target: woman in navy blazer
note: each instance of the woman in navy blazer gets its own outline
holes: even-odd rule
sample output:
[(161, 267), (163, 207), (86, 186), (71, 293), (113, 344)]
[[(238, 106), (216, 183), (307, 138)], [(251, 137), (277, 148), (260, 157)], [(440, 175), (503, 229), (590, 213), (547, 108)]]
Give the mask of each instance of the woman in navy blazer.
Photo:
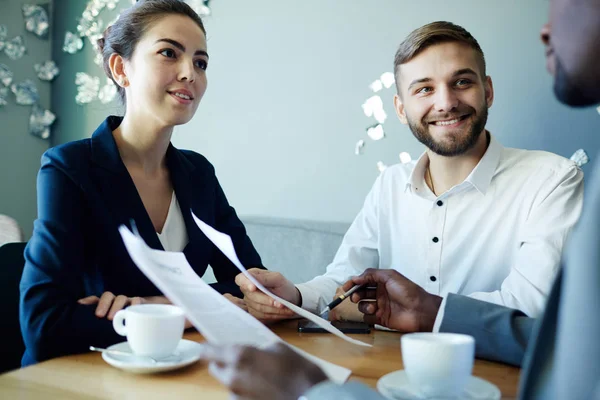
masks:
[(26, 350), (23, 360), (24, 365), (63, 355), (87, 351), (90, 345), (105, 347), (123, 340), (113, 331), (111, 319), (118, 310), (132, 303), (149, 302), (168, 302), (131, 260), (117, 230), (122, 223), (131, 228), (133, 220), (142, 237), (151, 248), (164, 250), (158, 236), (172, 210), (171, 201), (175, 197), (181, 211), (180, 235), (184, 254), (197, 275), (202, 276), (210, 263), (217, 281), (212, 287), (239, 304), (241, 295), (233, 280), (239, 271), (202, 233), (192, 219), (192, 212), (208, 224), (231, 236), (241, 262), (247, 266), (262, 266), (261, 261), (234, 209), (229, 205), (211, 164), (200, 154), (175, 148), (170, 143), (173, 126), (188, 122), (194, 114), (206, 88), (206, 69), (208, 61), (204, 26), (198, 15), (183, 2), (175, 0), (155, 0), (138, 3), (123, 13), (98, 43), (103, 55), (105, 72), (116, 83), (127, 110), (124, 117), (109, 116), (90, 138), (52, 148), (44, 154), (38, 178), (38, 217), (34, 224), (34, 233), (25, 250), (26, 263), (21, 282), (20, 319)]

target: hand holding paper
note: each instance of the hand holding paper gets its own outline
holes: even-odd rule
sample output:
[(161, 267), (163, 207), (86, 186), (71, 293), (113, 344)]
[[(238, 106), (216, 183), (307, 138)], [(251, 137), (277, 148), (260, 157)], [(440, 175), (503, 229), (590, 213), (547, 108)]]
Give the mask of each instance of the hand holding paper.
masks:
[(284, 305), (299, 315), (310, 320), (331, 333), (351, 343), (367, 347), (371, 347), (371, 345), (349, 337), (333, 326), (330, 322), (299, 307), (282, 298), (273, 294), (259, 282), (243, 267), (236, 254), (231, 238), (227, 235), (216, 230), (196, 217), (193, 213), (192, 215), (198, 226), (202, 231), (223, 253), (253, 284), (263, 292), (278, 302)]
[[(247, 345), (260, 348), (267, 347), (282, 341), (278, 336), (253, 317), (236, 306), (205, 283), (192, 269), (183, 253), (168, 252), (150, 249), (140, 237), (135, 235), (122, 225), (119, 229), (125, 245), (132, 259), (139, 268), (165, 295), (174, 304), (182, 308), (188, 318), (209, 343), (222, 346), (237, 345)], [(351, 371), (311, 355), (293, 346), (288, 345), (295, 351), (318, 365), (327, 375), (330, 379), (338, 383), (343, 383), (349, 376)]]

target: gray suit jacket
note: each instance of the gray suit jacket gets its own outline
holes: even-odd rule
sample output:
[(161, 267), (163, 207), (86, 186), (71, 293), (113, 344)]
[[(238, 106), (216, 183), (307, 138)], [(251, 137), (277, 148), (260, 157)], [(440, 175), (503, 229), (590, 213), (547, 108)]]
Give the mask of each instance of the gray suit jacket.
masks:
[[(592, 174), (596, 179), (587, 190), (582, 217), (572, 235), (564, 259), (563, 268), (559, 274), (550, 295), (543, 317), (537, 322), (514, 310), (462, 296), (449, 295), (440, 331), (466, 333), (475, 337), (477, 356), (518, 365), (529, 342), (523, 366), (519, 399), (561, 400), (565, 399), (576, 400), (600, 399), (600, 189), (600, 156)], [(325, 383), (316, 386), (306, 394), (308, 400), (336, 398), (379, 400), (384, 397), (355, 381), (342, 386)]]

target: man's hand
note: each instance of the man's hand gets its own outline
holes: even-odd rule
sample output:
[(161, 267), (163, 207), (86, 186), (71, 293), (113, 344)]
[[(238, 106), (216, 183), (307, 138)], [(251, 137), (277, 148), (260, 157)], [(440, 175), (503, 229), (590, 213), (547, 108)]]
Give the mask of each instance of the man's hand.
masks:
[[(272, 322), (293, 317), (295, 313), (265, 294), (260, 291), (247, 277), (240, 273), (236, 276), (235, 281), (240, 288), (244, 295), (244, 300), (248, 309), (248, 312), (263, 322)], [(274, 294), (296, 305), (300, 305), (300, 293), (293, 283), (287, 280), (281, 273), (254, 268), (247, 271), (266, 288)]]
[[(430, 294), (395, 270), (367, 269), (362, 275), (353, 278), (342, 286), (342, 290), (347, 291), (356, 284), (366, 284), (370, 286), (377, 286), (376, 290), (364, 290), (354, 293), (351, 297), (352, 302), (359, 303), (359, 310), (365, 314), (364, 321), (371, 324), (377, 324), (404, 332), (432, 331), (442, 298), (438, 296)], [(374, 298), (374, 302), (362, 302), (360, 301)]]
[(227, 346), (219, 347), (208, 344), (203, 344), (202, 358), (212, 363), (209, 369), (215, 378), (221, 381), (237, 398), (254, 399), (296, 400), (313, 386), (327, 379), (325, 373), (317, 366), (282, 343), (278, 343), (264, 350), (246, 346)]
[[(357, 304), (346, 299), (330, 311), (329, 312), (328, 320), (333, 321), (350, 321), (363, 322), (364, 315), (359, 309)], [(336, 299), (341, 295), (345, 293), (342, 287), (338, 287), (336, 291), (335, 295), (332, 300)]]

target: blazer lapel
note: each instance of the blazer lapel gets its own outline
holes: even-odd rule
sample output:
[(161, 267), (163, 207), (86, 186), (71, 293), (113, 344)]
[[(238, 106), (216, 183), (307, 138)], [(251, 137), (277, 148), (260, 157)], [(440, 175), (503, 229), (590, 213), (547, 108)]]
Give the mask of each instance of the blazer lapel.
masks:
[(122, 117), (111, 116), (99, 127), (93, 135), (91, 141), (92, 161), (95, 165), (93, 178), (104, 204), (103, 208), (107, 209), (118, 225), (124, 224), (132, 230), (132, 220), (144, 240), (152, 249), (164, 250), (132, 179), (122, 161), (112, 133), (122, 121)]

